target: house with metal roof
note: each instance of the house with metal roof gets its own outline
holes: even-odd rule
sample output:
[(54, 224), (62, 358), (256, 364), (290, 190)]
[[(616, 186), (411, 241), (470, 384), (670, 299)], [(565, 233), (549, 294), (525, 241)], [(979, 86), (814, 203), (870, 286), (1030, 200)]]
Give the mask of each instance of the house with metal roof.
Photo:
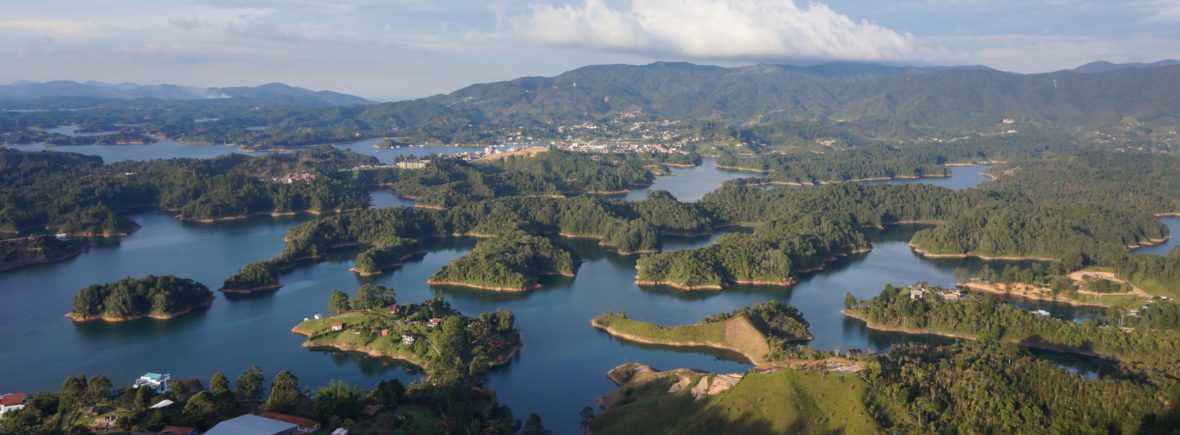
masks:
[(246, 414), (241, 416), (220, 422), (204, 434), (207, 435), (294, 435), (298, 434), (298, 427), (294, 424), (250, 414)]

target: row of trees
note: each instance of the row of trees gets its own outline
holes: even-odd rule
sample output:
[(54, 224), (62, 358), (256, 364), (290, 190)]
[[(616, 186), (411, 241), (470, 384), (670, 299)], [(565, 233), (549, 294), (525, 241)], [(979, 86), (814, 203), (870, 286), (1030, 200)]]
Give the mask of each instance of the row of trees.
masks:
[[(269, 383), (260, 367), (253, 365), (236, 378), (232, 389), (228, 377), (219, 372), (210, 377), (208, 390), (188, 391), (189, 382), (173, 382), (169, 391), (162, 396), (156, 396), (150, 388), (114, 388), (105, 376), (71, 376), (64, 381), (59, 391), (32, 394), (25, 408), (7, 413), (0, 421), (0, 433), (89, 433), (88, 429), (78, 423), (87, 408), (96, 407), (119, 415), (113, 430), (130, 432), (157, 431), (168, 425), (190, 426), (204, 431), (222, 420), (257, 411), (273, 411), (316, 418), (326, 428), (344, 427), (361, 432), (376, 430), (398, 430), (410, 433), (437, 429), (443, 421), (455, 430), (483, 433), (515, 434), (526, 425), (514, 418), (510, 409), (498, 403), (493, 394), (482, 389), (460, 389), (417, 382), (406, 389), (398, 380), (382, 380), (373, 389), (367, 391), (336, 380), (313, 390), (303, 387), (294, 373), (285, 370), (277, 373)], [(393, 414), (403, 407), (425, 410), (398, 420)], [(378, 406), (381, 410), (375, 417), (361, 414), (366, 404)], [(148, 407), (164, 399), (172, 400), (176, 405), (154, 410)], [(539, 427), (539, 417), (532, 415), (533, 425)], [(414, 418), (426, 417), (425, 422)]]

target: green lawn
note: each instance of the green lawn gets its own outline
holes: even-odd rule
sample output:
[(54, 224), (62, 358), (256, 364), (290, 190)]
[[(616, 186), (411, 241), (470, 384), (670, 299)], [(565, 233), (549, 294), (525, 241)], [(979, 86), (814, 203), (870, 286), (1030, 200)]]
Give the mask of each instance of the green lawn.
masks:
[(745, 434), (780, 433), (838, 433), (861, 434), (878, 432), (879, 428), (867, 411), (864, 401), (867, 385), (859, 377), (831, 372), (783, 369), (763, 374), (751, 373), (727, 392), (696, 402), (687, 389), (674, 393), (666, 393), (673, 380), (667, 379), (651, 383), (635, 389), (609, 411), (600, 414), (593, 425), (594, 433), (611, 434), (667, 433), (690, 434), (740, 433)]
[(723, 345), (725, 341), (725, 322), (702, 322), (697, 324), (668, 327), (636, 320), (628, 319), (616, 314), (603, 314), (596, 318), (598, 322), (618, 331), (624, 333), (655, 341), (694, 342), (708, 342)]

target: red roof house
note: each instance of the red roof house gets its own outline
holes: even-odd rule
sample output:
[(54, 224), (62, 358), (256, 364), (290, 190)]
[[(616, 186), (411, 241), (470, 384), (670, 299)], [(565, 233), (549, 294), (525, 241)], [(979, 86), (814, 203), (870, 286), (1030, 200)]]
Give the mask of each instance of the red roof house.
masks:
[(260, 414), (261, 417), (296, 425), (299, 432), (308, 433), (317, 431), (320, 427), (320, 423), (311, 419), (274, 412), (267, 411)]

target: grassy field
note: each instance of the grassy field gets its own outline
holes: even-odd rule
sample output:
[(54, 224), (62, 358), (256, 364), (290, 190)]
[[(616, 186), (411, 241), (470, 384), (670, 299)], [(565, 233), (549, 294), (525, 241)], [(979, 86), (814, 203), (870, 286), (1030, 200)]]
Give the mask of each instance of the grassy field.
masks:
[[(391, 327), (386, 314), (374, 312), (353, 312), (321, 319), (304, 321), (295, 327), (294, 331), (308, 336), (306, 346), (315, 347), (330, 347), (342, 350), (354, 351), (404, 360), (419, 366), (426, 365), (423, 356), (415, 354), (410, 347), (402, 343), (401, 332), (410, 332), (419, 337), (427, 335), (426, 328), (422, 325), (412, 325), (408, 324), (396, 329), (394, 334), (382, 337), (379, 333), (374, 333), (373, 328), (381, 329)], [(346, 327), (345, 331), (334, 332), (330, 330), (331, 323), (342, 322)]]
[(706, 342), (721, 345), (725, 344), (725, 322), (714, 322), (668, 327), (640, 321), (629, 319), (617, 314), (604, 314), (594, 319), (599, 323), (619, 332), (655, 341), (692, 342)]
[(744, 434), (795, 433), (842, 433), (857, 434), (878, 432), (879, 428), (867, 411), (863, 400), (868, 386), (857, 376), (829, 372), (782, 369), (771, 373), (750, 373), (731, 389), (716, 396), (695, 401), (688, 389), (672, 393), (666, 392), (674, 380), (669, 379), (653, 382), (635, 389), (611, 409), (599, 415), (592, 426), (594, 434), (676, 433), (691, 434), (739, 433)]

